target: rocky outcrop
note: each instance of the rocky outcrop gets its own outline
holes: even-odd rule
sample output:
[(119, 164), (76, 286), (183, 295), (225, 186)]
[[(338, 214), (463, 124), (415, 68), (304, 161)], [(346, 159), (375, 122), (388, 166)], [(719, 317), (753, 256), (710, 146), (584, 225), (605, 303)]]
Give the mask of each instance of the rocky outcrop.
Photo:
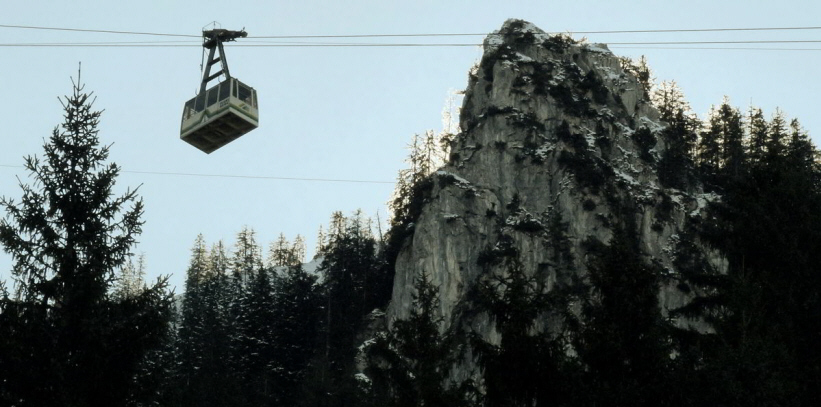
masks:
[[(389, 321), (406, 317), (412, 304), (414, 278), (423, 270), (439, 288), (440, 313), (444, 321), (440, 329), (468, 329), (492, 340), (496, 334), (486, 315), (460, 311), (469, 306), (469, 291), (489, 269), (487, 258), (512, 247), (517, 251), (526, 273), (547, 274), (544, 284), (547, 290), (567, 276), (561, 270), (570, 270), (583, 276), (586, 272), (591, 241), (610, 242), (613, 222), (626, 216), (635, 226), (643, 259), (671, 277), (659, 289), (660, 304), (666, 309), (682, 305), (688, 297), (677, 287), (677, 260), (685, 246), (719, 269), (724, 268), (721, 256), (701, 247), (697, 240), (685, 234), (689, 221), (702, 217), (706, 203), (719, 197), (701, 193), (697, 184), (682, 190), (662, 188), (657, 175), (658, 163), (667, 147), (660, 135), (665, 127), (636, 77), (623, 68), (624, 62), (601, 44), (580, 44), (561, 36), (551, 36), (525, 21), (511, 20), (484, 41), (484, 56), (470, 78), (461, 113), (461, 132), (453, 143), (448, 164), (436, 173), (431, 192), (397, 259), (393, 297), (387, 313)], [(556, 225), (566, 224), (565, 248), (558, 247)], [(569, 251), (567, 267), (557, 267), (561, 250)]]

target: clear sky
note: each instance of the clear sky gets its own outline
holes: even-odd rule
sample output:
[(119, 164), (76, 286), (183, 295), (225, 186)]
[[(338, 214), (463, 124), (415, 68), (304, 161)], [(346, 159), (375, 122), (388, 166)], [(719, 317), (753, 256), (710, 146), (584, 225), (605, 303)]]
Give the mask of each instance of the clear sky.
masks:
[[(405, 147), (413, 134), (441, 128), (441, 110), (450, 91), (465, 89), (468, 69), (481, 57), (481, 47), (226, 47), (232, 75), (258, 89), (261, 127), (208, 156), (178, 139), (182, 106), (199, 88), (202, 49), (195, 38), (190, 47), (0, 47), (0, 82), (4, 91), (0, 103), (0, 196), (19, 198), (18, 180), (31, 181), (22, 167), (24, 155), (42, 154), (42, 142), (63, 118), (57, 96), (69, 93), (80, 61), (83, 81), (97, 96), (96, 107), (105, 110), (100, 128), (102, 143), (113, 144), (110, 157), (125, 170), (117, 182), (120, 189), (139, 186), (146, 207), (145, 224), (136, 252), (146, 254), (148, 276), (170, 274), (180, 293), (194, 238), (201, 232), (209, 243), (222, 239), (230, 244), (244, 224), (257, 230), (259, 243), (266, 245), (283, 232), (290, 240), (299, 233), (306, 237), (312, 254), (316, 231), (337, 209), (347, 214), (361, 208), (367, 215), (384, 217), (397, 172), (404, 166)], [(817, 0), (747, 1), (440, 1), (155, 1), (121, 2), (80, 0), (69, 2), (31, 0), (0, 3), (0, 24), (200, 35), (202, 27), (216, 20), (224, 29), (246, 29), (250, 37), (240, 42), (253, 45), (255, 36), (456, 33), (488, 33), (499, 28), (506, 18), (525, 18), (546, 31), (576, 33), (581, 31), (819, 26)], [(817, 143), (821, 134), (821, 118), (817, 114), (821, 43), (722, 45), (716, 47), (817, 48), (813, 51), (672, 49), (646, 45), (629, 48), (610, 47), (617, 54), (636, 58), (645, 54), (658, 80), (677, 80), (696, 111), (702, 116), (725, 95), (744, 110), (750, 103), (762, 107), (769, 116), (778, 105), (791, 117), (798, 117)], [(821, 30), (647, 34), (585, 34), (591, 42), (821, 40)], [(186, 40), (182, 38), (0, 28), (0, 44)], [(377, 181), (388, 183), (356, 183), (169, 175), (173, 173)], [(481, 43), (481, 37), (365, 39), (361, 42), (414, 42)], [(12, 259), (0, 253), (0, 274), (7, 275)], [(351, 42), (355, 39), (335, 38), (325, 42)]]

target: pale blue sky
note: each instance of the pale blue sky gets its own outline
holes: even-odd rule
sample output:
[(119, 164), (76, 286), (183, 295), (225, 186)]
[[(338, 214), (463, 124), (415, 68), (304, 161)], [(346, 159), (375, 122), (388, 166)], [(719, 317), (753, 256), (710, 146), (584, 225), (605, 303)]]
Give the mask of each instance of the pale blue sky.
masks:
[[(468, 68), (482, 55), (480, 47), (356, 48), (226, 48), (232, 74), (257, 89), (260, 101), (260, 128), (208, 156), (178, 139), (182, 104), (195, 94), (200, 78), (201, 47), (162, 48), (94, 48), (2, 47), (0, 117), (4, 125), (0, 135), (0, 196), (20, 197), (16, 176), (28, 181), (21, 166), (24, 155), (41, 154), (41, 144), (63, 117), (56, 96), (68, 93), (81, 60), (85, 85), (97, 95), (97, 108), (105, 109), (100, 129), (103, 143), (113, 144), (111, 156), (125, 171), (393, 181), (406, 153), (404, 148), (413, 134), (441, 128), (441, 110), (449, 91), (465, 88)], [(204, 25), (217, 20), (226, 29), (246, 29), (250, 36), (447, 33), (487, 33), (499, 28), (506, 18), (527, 19), (546, 31), (568, 32), (614, 30), (817, 26), (819, 11), (816, 1), (406, 1), (153, 1), (131, 2), (89, 1), (31, 1), (0, 4), (0, 24), (186, 34), (198, 35)], [(266, 245), (282, 232), (289, 238), (303, 233), (312, 252), (316, 231), (336, 209), (348, 213), (360, 208), (373, 216), (378, 210), (384, 220), (392, 184), (319, 182), (155, 175), (127, 172), (117, 181), (120, 188), (139, 186), (146, 205), (145, 228), (136, 251), (146, 253), (149, 276), (171, 273), (180, 293), (192, 243), (199, 232), (211, 243), (223, 238), (229, 244), (244, 224), (255, 228), (260, 242)], [(776, 106), (799, 119), (817, 141), (821, 131), (816, 105), (821, 88), (817, 75), (821, 51), (674, 50), (611, 47), (616, 54), (634, 57), (646, 55), (659, 80), (676, 79), (700, 116), (725, 95), (744, 109), (751, 102), (770, 114)], [(786, 32), (586, 35), (593, 42), (660, 41), (821, 40), (821, 30)], [(165, 41), (171, 38), (0, 28), (0, 43), (51, 42)], [(759, 47), (820, 48), (821, 44), (774, 44)], [(455, 37), (439, 41), (479, 44), (480, 37)], [(0, 269), (4, 274), (11, 267), (10, 257), (0, 253)], [(398, 42), (419, 42), (423, 39), (403, 38)]]

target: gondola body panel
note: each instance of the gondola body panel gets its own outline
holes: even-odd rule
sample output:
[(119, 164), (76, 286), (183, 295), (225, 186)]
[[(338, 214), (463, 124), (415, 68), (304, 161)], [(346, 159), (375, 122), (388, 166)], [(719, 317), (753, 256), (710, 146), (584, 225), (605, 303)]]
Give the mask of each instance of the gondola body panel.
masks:
[(181, 139), (206, 153), (211, 153), (252, 130), (257, 129), (259, 122), (259, 116), (255, 90), (233, 77), (207, 90), (205, 95), (201, 94), (185, 103), (181, 126)]

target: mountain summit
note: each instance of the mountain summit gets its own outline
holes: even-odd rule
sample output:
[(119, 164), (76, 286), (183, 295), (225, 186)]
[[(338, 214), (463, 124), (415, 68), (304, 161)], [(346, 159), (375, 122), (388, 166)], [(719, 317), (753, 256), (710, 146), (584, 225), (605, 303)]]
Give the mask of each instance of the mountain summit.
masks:
[[(407, 319), (413, 306), (415, 278), (424, 272), (438, 290), (440, 330), (464, 337), (475, 335), (497, 345), (502, 338), (491, 314), (475, 304), (482, 286), (505, 289), (492, 281), (503, 281), (510, 273), (510, 263), (515, 260), (535, 291), (546, 294), (588, 279), (603, 247), (623, 242), (636, 250), (640, 262), (657, 277), (657, 299), (662, 313), (687, 303), (688, 295), (681, 288), (680, 269), (684, 261), (719, 270), (727, 268), (721, 255), (705, 248), (688, 225), (706, 220), (705, 205), (720, 198), (714, 194), (705, 194), (696, 182), (677, 189), (663, 187), (659, 181), (658, 167), (668, 147), (662, 135), (666, 127), (629, 62), (612, 54), (605, 45), (578, 43), (566, 37), (550, 35), (523, 20), (510, 20), (484, 40), (484, 57), (471, 73), (461, 112), (461, 133), (453, 140), (448, 163), (435, 174), (421, 210), (398, 257), (392, 300), (387, 313), (389, 321)], [(559, 331), (563, 322), (550, 311), (539, 311), (535, 330)], [(565, 304), (572, 313), (579, 314), (579, 304)], [(678, 325), (699, 324), (695, 321), (676, 320)]]

